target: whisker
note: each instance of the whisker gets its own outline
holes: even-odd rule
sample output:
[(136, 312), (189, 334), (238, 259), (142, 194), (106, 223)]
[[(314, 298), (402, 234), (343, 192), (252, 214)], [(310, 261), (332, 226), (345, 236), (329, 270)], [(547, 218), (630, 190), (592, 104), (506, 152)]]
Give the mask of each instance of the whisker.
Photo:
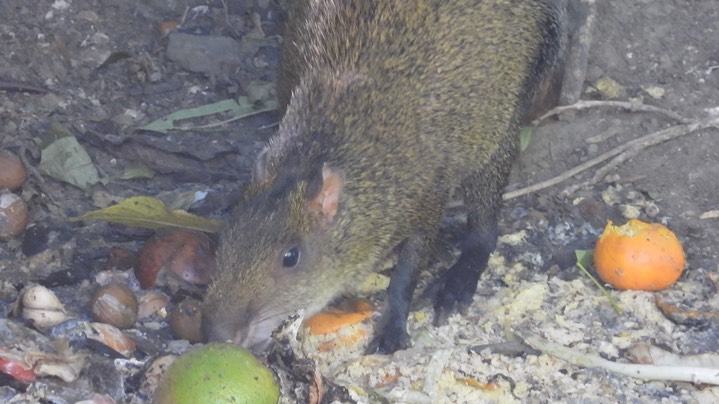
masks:
[(275, 318), (282, 317), (282, 319), (288, 318), (288, 317), (297, 312), (297, 309), (291, 310), (285, 310), (278, 312), (271, 310), (277, 306), (270, 306), (266, 308), (264, 308), (259, 312), (258, 312), (256, 317), (253, 322), (258, 323), (262, 323)]

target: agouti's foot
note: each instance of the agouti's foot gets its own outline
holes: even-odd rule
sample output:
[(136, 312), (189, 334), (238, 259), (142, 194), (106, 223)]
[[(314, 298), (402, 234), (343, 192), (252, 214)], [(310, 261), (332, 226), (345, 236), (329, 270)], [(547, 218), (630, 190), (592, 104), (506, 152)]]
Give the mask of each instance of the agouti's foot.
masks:
[(437, 296), (434, 307), (435, 311), (433, 321), (433, 325), (437, 327), (447, 324), (449, 317), (456, 311), (462, 315), (466, 315), (473, 300), (471, 295), (463, 298), (455, 296), (455, 294), (450, 291), (445, 287)]
[(477, 247), (468, 249), (464, 249), (458, 260), (444, 275), (442, 279), (443, 283), (435, 296), (435, 301), (434, 306), (435, 312), (433, 322), (435, 326), (445, 325), (449, 317), (455, 310), (464, 315), (472, 303), (474, 294), (477, 288), (477, 283), (480, 275), (486, 266), (489, 255), (489, 250), (481, 247), (485, 244), (476, 243)]
[(365, 350), (365, 354), (373, 354), (377, 353), (382, 354), (391, 354), (399, 350), (402, 350), (411, 347), (411, 340), (409, 335), (406, 331), (402, 332), (388, 333), (383, 331), (374, 337)]

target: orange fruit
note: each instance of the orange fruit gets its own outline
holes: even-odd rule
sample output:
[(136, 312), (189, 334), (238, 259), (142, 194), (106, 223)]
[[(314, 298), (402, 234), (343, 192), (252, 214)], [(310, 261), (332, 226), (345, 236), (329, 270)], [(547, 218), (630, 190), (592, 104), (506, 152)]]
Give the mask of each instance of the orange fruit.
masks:
[(376, 310), (373, 304), (366, 300), (362, 299), (356, 299), (348, 303), (350, 307), (346, 309), (341, 309), (331, 308), (323, 311), (311, 317), (304, 322), (304, 326), (309, 329), (309, 333), (313, 335), (321, 335), (335, 333), (343, 327), (359, 323), (370, 317)]
[(654, 291), (664, 289), (674, 284), (682, 274), (685, 264), (685, 255), (681, 244), (674, 233), (663, 225), (656, 223), (646, 223), (637, 219), (633, 219), (623, 226), (614, 226), (610, 220), (596, 243), (594, 255), (594, 263), (597, 274), (603, 281), (618, 289)]

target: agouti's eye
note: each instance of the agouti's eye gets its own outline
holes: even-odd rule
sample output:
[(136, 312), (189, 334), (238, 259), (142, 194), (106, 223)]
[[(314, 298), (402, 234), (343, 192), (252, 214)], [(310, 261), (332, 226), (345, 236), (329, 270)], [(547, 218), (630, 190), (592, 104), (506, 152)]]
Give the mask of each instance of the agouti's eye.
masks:
[(300, 252), (297, 247), (293, 247), (286, 251), (283, 256), (283, 266), (288, 268), (296, 266), (299, 261), (300, 257)]

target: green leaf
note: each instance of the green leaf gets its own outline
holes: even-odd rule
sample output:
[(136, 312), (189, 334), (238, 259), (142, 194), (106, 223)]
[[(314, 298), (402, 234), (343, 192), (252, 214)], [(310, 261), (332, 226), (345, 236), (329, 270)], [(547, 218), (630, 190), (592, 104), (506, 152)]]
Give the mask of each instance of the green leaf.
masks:
[(531, 142), (531, 139), (533, 134), (534, 128), (531, 126), (526, 126), (521, 128), (520, 135), (520, 152), (524, 152), (528, 147)]
[(140, 178), (147, 178), (149, 179), (155, 177), (155, 172), (144, 164), (139, 162), (132, 162), (128, 164), (128, 165), (118, 179), (128, 180)]
[(621, 315), (623, 311), (620, 307), (609, 294), (602, 284), (593, 276), (589, 272), (586, 268), (587, 267), (593, 264), (593, 250), (575, 250), (575, 255), (577, 259), (576, 265), (580, 270), (586, 276), (598, 287), (602, 294), (606, 297), (610, 304), (614, 309), (617, 314)]
[(182, 210), (169, 210), (161, 200), (150, 197), (141, 196), (128, 198), (117, 204), (106, 208), (89, 212), (79, 217), (71, 218), (72, 221), (87, 220), (101, 220), (149, 229), (157, 229), (165, 227), (177, 227), (213, 233), (217, 231), (221, 225), (220, 221), (194, 215)]
[[(194, 190), (190, 190), (188, 191), (170, 191), (166, 193), (166, 197), (162, 197), (161, 199), (164, 200), (169, 209), (173, 210), (178, 209), (184, 210), (187, 209), (197, 201), (198, 201), (198, 195), (202, 194), (206, 194), (206, 192)], [(199, 198), (200, 199), (204, 198), (204, 196)]]
[(131, 58), (133, 56), (129, 52), (123, 51), (117, 51), (112, 53), (111, 53), (107, 59), (101, 63), (98, 69), (102, 69), (108, 67), (108, 66), (123, 60)]
[(594, 250), (575, 250), (575, 254), (577, 261), (577, 265), (581, 265), (586, 268), (593, 265), (593, 258)]
[(66, 136), (55, 140), (42, 150), (39, 169), (50, 176), (78, 187), (84, 189), (99, 182), (100, 178), (97, 170), (90, 157), (74, 136)]
[(649, 191), (646, 193), (653, 201), (657, 201), (658, 202), (662, 200), (662, 194), (658, 191)]
[(176, 121), (186, 120), (201, 117), (209, 116), (222, 113), (228, 113), (232, 115), (231, 119), (218, 123), (222, 124), (261, 113), (277, 109), (277, 101), (273, 99), (265, 103), (263, 108), (256, 108), (255, 104), (250, 102), (248, 97), (239, 97), (238, 100), (228, 99), (213, 103), (193, 108), (185, 109), (174, 112), (147, 125), (138, 129), (166, 134), (170, 130), (195, 130), (199, 128), (204, 128), (219, 124), (199, 126), (179, 126)]

